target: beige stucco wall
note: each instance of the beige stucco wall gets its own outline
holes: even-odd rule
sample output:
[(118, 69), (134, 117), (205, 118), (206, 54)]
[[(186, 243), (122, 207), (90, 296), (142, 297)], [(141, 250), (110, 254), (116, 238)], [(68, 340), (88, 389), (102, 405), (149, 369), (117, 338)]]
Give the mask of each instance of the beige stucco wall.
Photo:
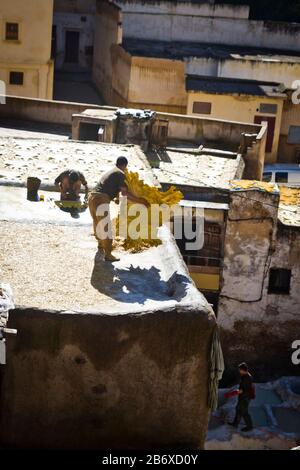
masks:
[(113, 45), (111, 48), (112, 72), (112, 76), (111, 80), (112, 84), (112, 92), (111, 103), (115, 106), (128, 106), (129, 93), (130, 81), (132, 66), (132, 58), (121, 46), (117, 45)]
[[(122, 46), (112, 42), (109, 46), (108, 50), (104, 51), (102, 47), (95, 50), (94, 71), (94, 80), (99, 90), (110, 105), (140, 108), (150, 108), (157, 111), (179, 113), (186, 113), (186, 100), (184, 66), (183, 61), (176, 61), (161, 59), (155, 59), (139, 57), (133, 57), (122, 48)], [(101, 43), (99, 36), (99, 28), (97, 28), (97, 44)], [(111, 33), (113, 36), (113, 28)]]
[[(8, 63), (6, 64), (0, 63), (0, 80), (4, 81), (6, 85), (6, 94), (9, 95), (23, 96), (28, 97), (46, 99), (52, 99), (53, 93), (53, 71), (54, 65), (53, 61), (49, 61), (49, 64), (42, 65), (34, 64), (35, 65), (27, 64), (16, 64)], [(24, 74), (24, 80), (23, 85), (9, 85), (9, 79), (10, 71), (23, 72)]]
[(132, 64), (130, 78), (128, 101), (132, 105), (154, 109), (160, 111), (179, 113), (186, 113), (186, 101), (185, 82), (184, 65), (182, 61), (159, 59), (155, 59), (140, 57), (132, 57)]
[[(53, 7), (53, 0), (25, 0), (14, 0), (8, 1), (4, 0), (0, 0), (0, 79), (5, 81), (6, 85), (6, 94), (51, 99), (53, 90), (53, 64), (51, 60), (51, 45), (52, 29)], [(19, 23), (19, 41), (9, 41), (5, 40), (5, 30), (6, 22)], [(9, 85), (9, 71), (24, 72), (24, 81), (23, 85)]]
[[(266, 162), (273, 162), (277, 160), (278, 147), (282, 116), (283, 98), (271, 98), (262, 96), (213, 94), (201, 92), (191, 92), (188, 93), (188, 98), (187, 113), (193, 115), (193, 103), (199, 101), (212, 103), (211, 114), (208, 116), (212, 118), (217, 118), (248, 123), (254, 123), (254, 117), (264, 115), (272, 117), (276, 117), (276, 121), (272, 151), (273, 152), (266, 153)], [(275, 104), (278, 106), (277, 115), (264, 113), (262, 114), (258, 111), (261, 103)]]
[[(94, 66), (95, 74), (95, 80), (101, 92), (105, 91), (104, 95), (110, 105), (131, 107), (138, 108), (150, 108), (157, 111), (179, 113), (186, 113), (186, 101), (185, 82), (184, 63), (180, 61), (161, 59), (155, 59), (132, 56), (128, 53), (118, 44), (111, 44), (109, 50), (110, 54), (103, 54), (104, 61), (106, 65), (100, 64), (99, 57), (97, 53), (97, 62)], [(100, 83), (99, 79), (102, 73), (103, 80)], [(109, 89), (109, 83), (111, 83), (111, 89)]]

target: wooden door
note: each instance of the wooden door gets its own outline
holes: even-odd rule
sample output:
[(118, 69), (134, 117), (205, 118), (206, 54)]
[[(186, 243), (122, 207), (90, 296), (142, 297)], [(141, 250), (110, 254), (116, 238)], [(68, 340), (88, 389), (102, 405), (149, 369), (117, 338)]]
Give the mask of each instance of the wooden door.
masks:
[(254, 119), (254, 123), (256, 124), (260, 124), (264, 121), (268, 122), (267, 140), (266, 145), (266, 152), (271, 152), (272, 150), (274, 138), (276, 119), (275, 117), (265, 116), (260, 116), (256, 115)]

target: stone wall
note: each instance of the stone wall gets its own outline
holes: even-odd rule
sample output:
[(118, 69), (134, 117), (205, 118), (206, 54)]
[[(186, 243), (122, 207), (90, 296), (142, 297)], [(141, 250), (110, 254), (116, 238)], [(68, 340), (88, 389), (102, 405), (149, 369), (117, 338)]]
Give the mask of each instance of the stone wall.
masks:
[(7, 364), (4, 368), (0, 399), (0, 438), (1, 446), (29, 448), (131, 448), (172, 447), (203, 448), (209, 416), (207, 404), (208, 358), (215, 318), (192, 307), (180, 307), (162, 311), (113, 315), (101, 314), (78, 314), (18, 308), (10, 312), (8, 325), (19, 330), (16, 337), (7, 339)]

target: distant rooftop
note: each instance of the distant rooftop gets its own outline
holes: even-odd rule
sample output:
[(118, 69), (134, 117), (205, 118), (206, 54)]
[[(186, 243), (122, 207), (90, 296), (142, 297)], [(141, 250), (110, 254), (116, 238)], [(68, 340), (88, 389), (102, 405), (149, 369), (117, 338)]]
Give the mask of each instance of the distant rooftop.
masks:
[(189, 57), (199, 57), (221, 59), (243, 59), (263, 61), (282, 62), (300, 62), (300, 52), (270, 49), (264, 48), (233, 46), (214, 44), (186, 42), (171, 42), (156, 40), (149, 40), (130, 38), (123, 38), (122, 47), (133, 56), (150, 57), (182, 60)]
[(226, 151), (223, 155), (220, 150), (218, 157), (213, 150), (209, 154), (209, 149), (205, 149), (205, 153), (200, 154), (167, 150), (164, 157), (159, 163), (159, 169), (152, 169), (155, 175), (161, 184), (173, 184), (179, 186), (192, 186), (196, 188), (201, 188), (205, 187), (229, 189), (229, 182), (237, 177), (244, 168), (244, 163), (241, 157), (229, 158)]
[(286, 98), (285, 94), (281, 92), (279, 83), (250, 80), (213, 77), (209, 77), (194, 75), (188, 75), (186, 78), (186, 91), (200, 91), (208, 93), (227, 94), (240, 94), (258, 96), (277, 97)]

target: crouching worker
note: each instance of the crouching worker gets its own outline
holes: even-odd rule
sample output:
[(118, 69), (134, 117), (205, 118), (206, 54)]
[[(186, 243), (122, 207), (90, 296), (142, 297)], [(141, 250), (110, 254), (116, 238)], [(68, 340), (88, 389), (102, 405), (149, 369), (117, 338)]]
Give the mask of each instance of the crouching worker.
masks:
[[(126, 197), (133, 202), (148, 205), (147, 201), (141, 198), (138, 198), (129, 192), (125, 180), (125, 170), (128, 164), (128, 160), (124, 157), (119, 157), (114, 168), (103, 174), (99, 182), (89, 196), (88, 203), (90, 212), (93, 219), (93, 226), (94, 234), (98, 242), (98, 248), (104, 251), (105, 261), (116, 261), (119, 259), (112, 255), (112, 238), (111, 223), (109, 209), (110, 202), (115, 199), (118, 199), (119, 193)], [(105, 220), (108, 222), (104, 225)]]
[(246, 427), (242, 428), (242, 432), (252, 431), (253, 427), (252, 419), (249, 413), (249, 408), (250, 400), (255, 398), (255, 390), (252, 376), (249, 371), (246, 363), (242, 363), (239, 365), (240, 383), (239, 389), (237, 392), (238, 396), (238, 400), (236, 408), (236, 413), (234, 421), (229, 424), (237, 428), (242, 418), (245, 420)]
[(55, 180), (55, 185), (59, 187), (61, 194), (61, 201), (80, 201), (80, 195), (81, 185), (85, 186), (85, 193), (87, 198), (88, 192), (88, 186), (86, 180), (84, 176), (81, 172), (72, 170), (66, 170), (59, 175)]

